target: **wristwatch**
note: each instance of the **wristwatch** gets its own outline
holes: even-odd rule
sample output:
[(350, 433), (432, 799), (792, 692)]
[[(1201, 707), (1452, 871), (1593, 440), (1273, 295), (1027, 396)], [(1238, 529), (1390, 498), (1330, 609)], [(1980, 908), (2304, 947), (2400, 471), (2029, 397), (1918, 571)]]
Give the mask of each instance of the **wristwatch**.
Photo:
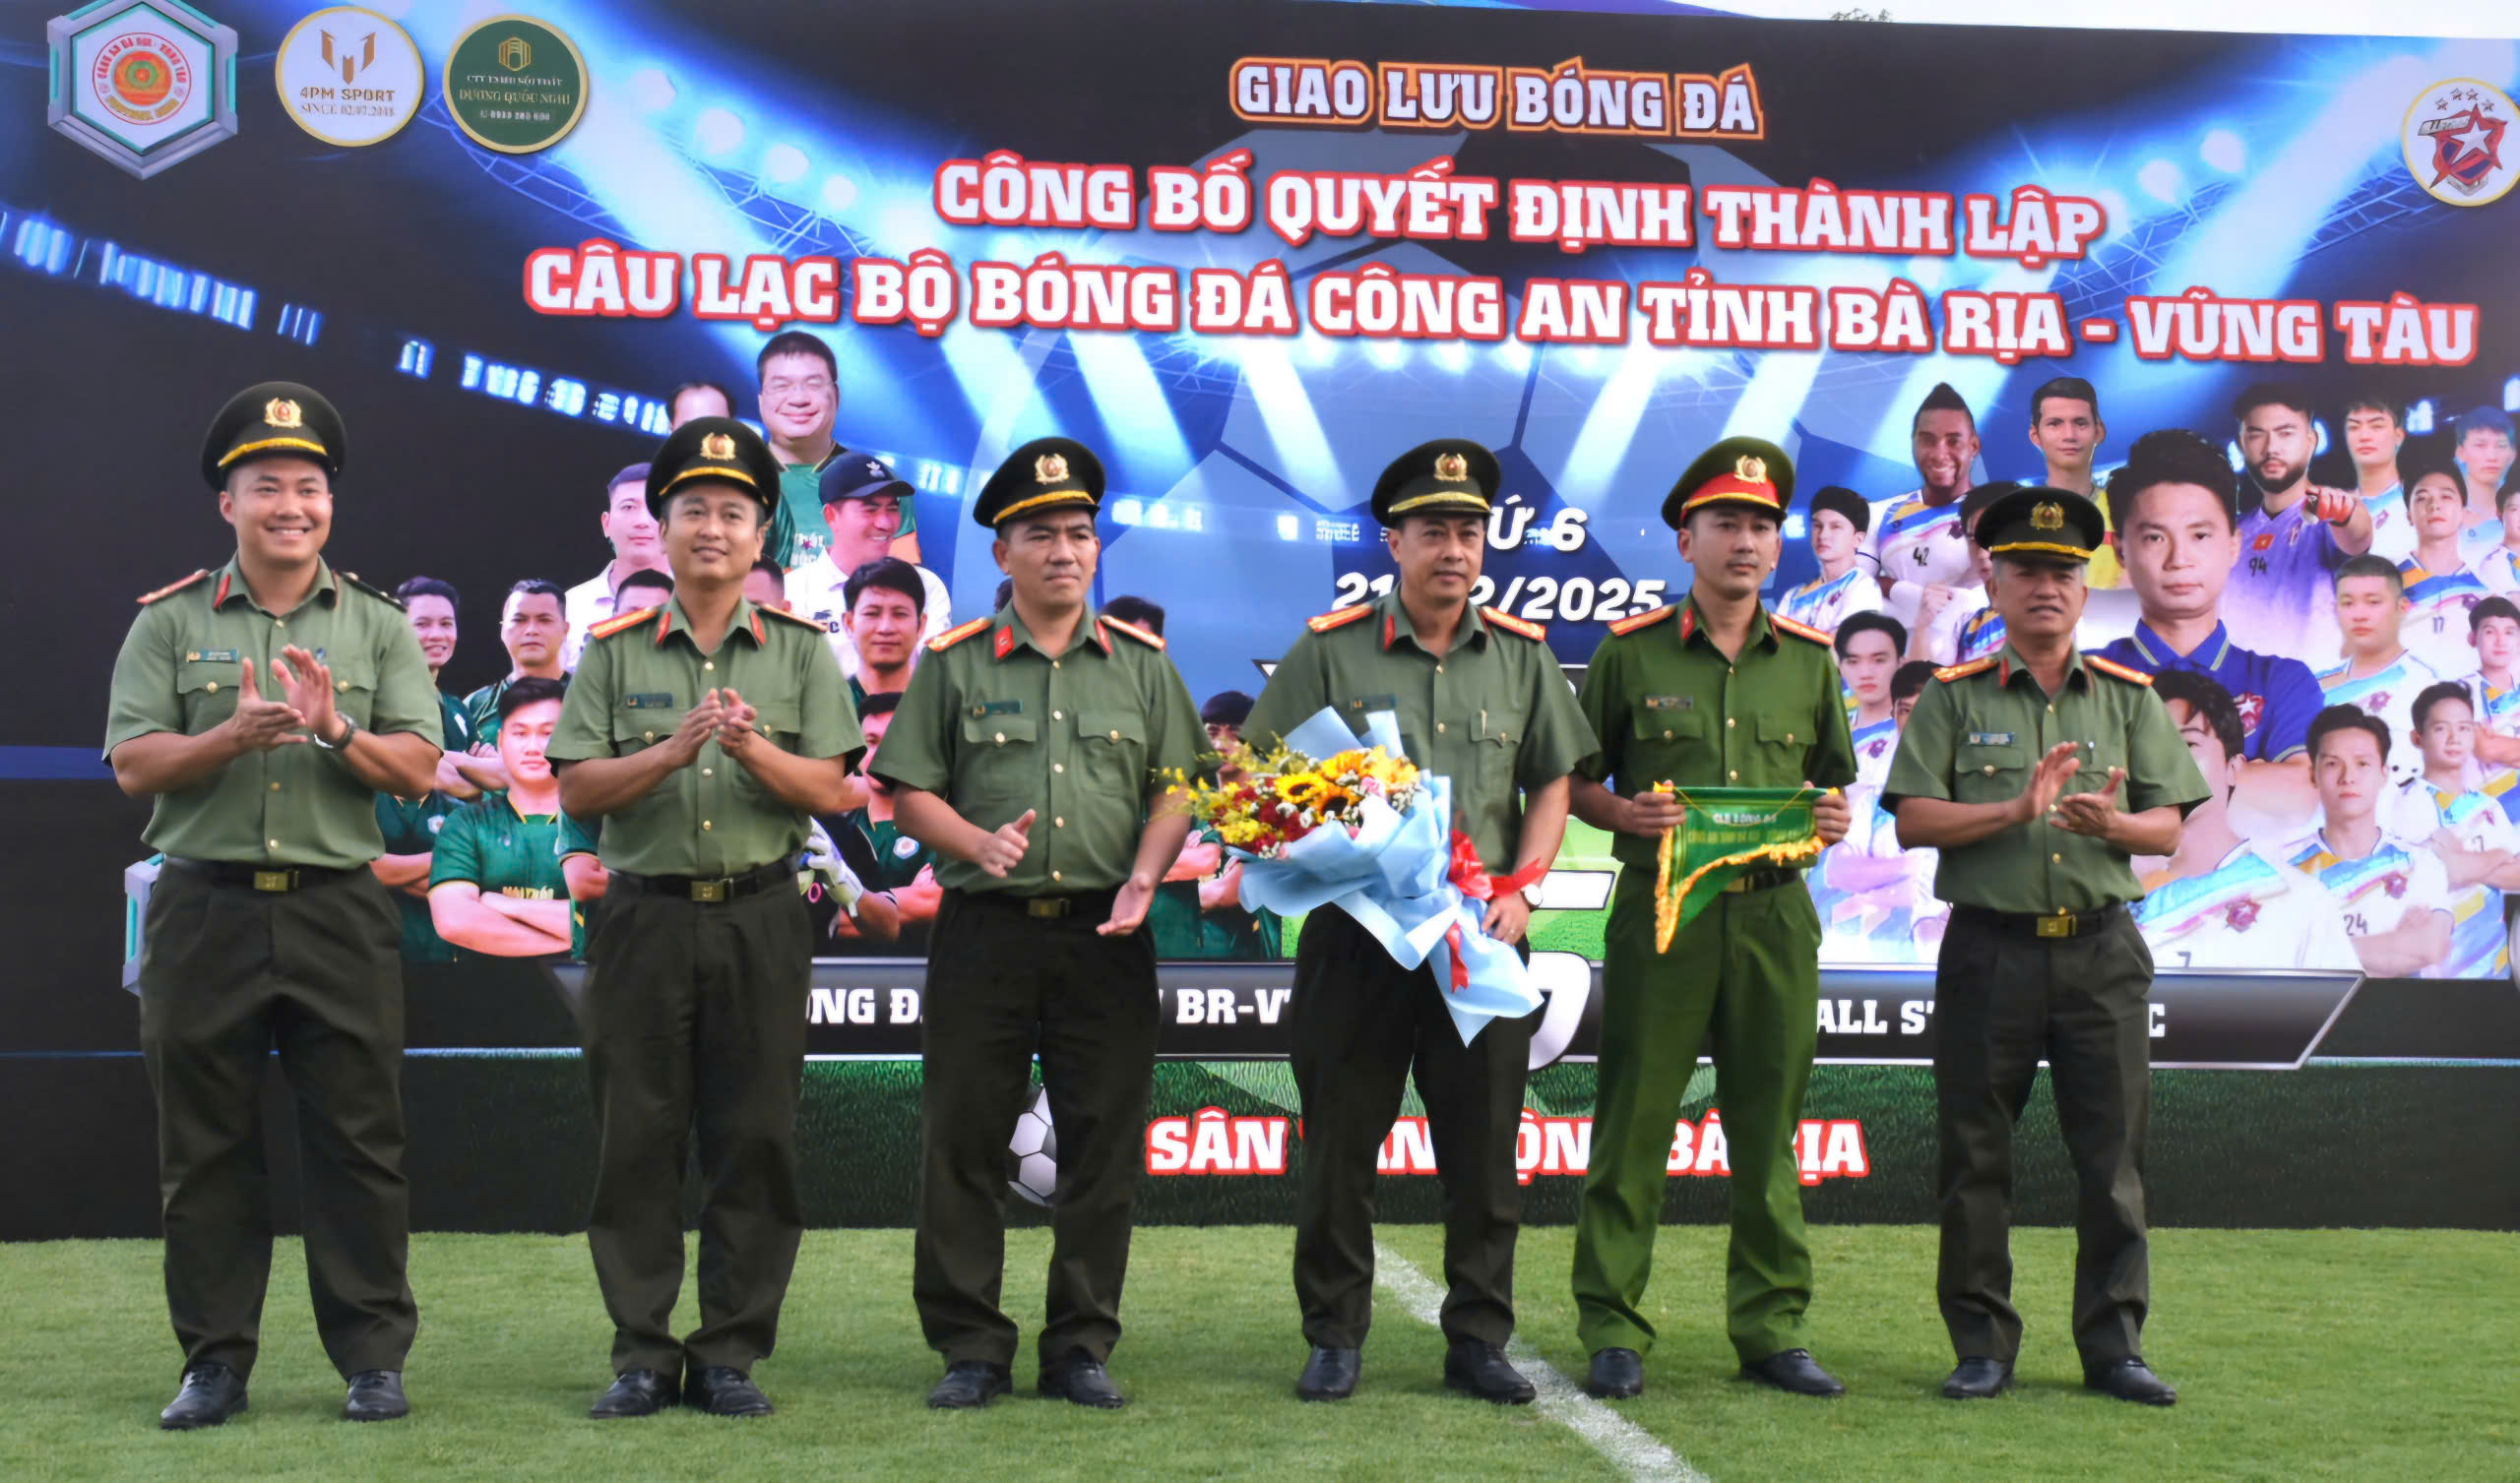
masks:
[(346, 749), (358, 730), (356, 722), (347, 715), (337, 713), (345, 726), (338, 742), (326, 742), (318, 735), (309, 735), (316, 745), (325, 750), (338, 752)]

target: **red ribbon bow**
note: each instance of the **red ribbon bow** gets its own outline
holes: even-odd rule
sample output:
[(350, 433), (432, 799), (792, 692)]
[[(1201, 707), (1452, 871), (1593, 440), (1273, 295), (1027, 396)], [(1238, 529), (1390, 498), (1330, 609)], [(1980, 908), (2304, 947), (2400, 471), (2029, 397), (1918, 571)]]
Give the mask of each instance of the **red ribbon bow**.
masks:
[[(1505, 877), (1490, 877), (1480, 861), (1474, 841), (1465, 833), (1455, 832), (1451, 834), (1450, 862), (1447, 880), (1471, 899), (1489, 900), (1499, 894), (1521, 892), (1542, 879), (1549, 868), (1549, 862), (1543, 859)], [(1451, 991), (1457, 993), (1469, 986), (1469, 972), (1463, 954), (1464, 939), (1457, 921), (1447, 928), (1446, 941), (1451, 953)]]

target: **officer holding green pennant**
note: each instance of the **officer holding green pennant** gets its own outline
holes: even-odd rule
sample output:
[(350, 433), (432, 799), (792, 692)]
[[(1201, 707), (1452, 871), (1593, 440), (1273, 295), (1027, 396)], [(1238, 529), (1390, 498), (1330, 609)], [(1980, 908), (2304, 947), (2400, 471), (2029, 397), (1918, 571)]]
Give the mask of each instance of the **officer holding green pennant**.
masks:
[[(702, 417), (673, 430), (651, 463), (645, 491), (674, 575), (671, 599), (593, 626), (548, 746), (564, 813), (601, 825), (596, 844), (607, 881), (588, 945), (587, 1054), (601, 1140), (588, 1239), (613, 1329), (613, 1383), (590, 1410), (598, 1420), (644, 1416), (679, 1402), (724, 1416), (765, 1416), (773, 1407), (749, 1373), (772, 1349), (802, 1228), (794, 1143), (813, 945), (795, 868), (814, 815), (839, 812), (862, 736), (821, 626), (747, 601), (741, 587), (759, 554), (779, 493), (779, 465), (761, 437), (733, 418)], [(694, 1135), (706, 1196), (699, 1217), (699, 1328), (684, 1336), (671, 1328), (685, 1266), (680, 1185)], [(564, 882), (575, 842), (554, 837)]]
[[(1602, 748), (1578, 767), (1571, 802), (1576, 817), (1611, 833), (1620, 870), (1606, 936), (1598, 1095), (1592, 1156), (1577, 1223), (1573, 1285), (1593, 1394), (1615, 1399), (1639, 1394), (1654, 1328), (1642, 1312), (1675, 1121), (1702, 1041), (1714, 1031), (1720, 1106), (1731, 1152), (1732, 1227), (1727, 1285), (1728, 1328), (1747, 1378), (1799, 1394), (1838, 1395), (1844, 1388), (1811, 1359), (1803, 1335), (1812, 1275), (1793, 1147), (1816, 1039), (1820, 923), (1796, 862), (1845, 834), (1851, 814), (1839, 789), (1857, 777), (1854, 751), (1828, 635), (1765, 610), (1758, 594), (1777, 565), (1794, 468), (1778, 447), (1740, 437), (1711, 447), (1682, 475), (1662, 508), (1695, 576), (1686, 601), (1614, 623), (1587, 669), (1579, 701)], [(1690, 870), (1686, 855), (1662, 881), (1665, 848), (1685, 848), (1692, 818), (1709, 836), (1696, 859), (1730, 860), (1701, 879), (1714, 895), (1659, 948), (1657, 920)]]
[(2008, 635), (2001, 652), (1936, 671), (1905, 726), (1882, 795), (1904, 847), (1940, 850), (1934, 895), (1953, 904), (1936, 971), (1936, 1073), (1942, 1208), (1938, 1299), (1959, 1362), (1941, 1391), (1955, 1400), (1992, 1396), (2010, 1385), (2024, 1326), (2010, 1299), (2008, 1233), (2013, 1132), (2042, 1059), (2048, 1061), (2061, 1130), (2079, 1180), (2073, 1331), (2089, 1388), (2121, 1399), (2169, 1406), (2176, 1395), (2141, 1359), (2140, 1332), (2150, 1297), (2141, 1167), (2149, 1105), (2151, 955), (2126, 905), (2144, 896), (2128, 857), (2174, 853), (2187, 812), (2208, 797), (2204, 780), (2147, 674), (2073, 648), (2086, 597), (2084, 566), (2105, 537), (2101, 513), (2084, 496), (2033, 485), (2000, 498), (1981, 515), (1976, 535), (1993, 560), (1986, 592)]

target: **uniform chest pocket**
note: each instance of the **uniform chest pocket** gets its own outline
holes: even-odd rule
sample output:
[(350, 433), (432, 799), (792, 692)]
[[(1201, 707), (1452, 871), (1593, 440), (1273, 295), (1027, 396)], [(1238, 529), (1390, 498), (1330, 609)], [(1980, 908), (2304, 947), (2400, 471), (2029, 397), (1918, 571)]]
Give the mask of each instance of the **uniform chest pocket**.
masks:
[(801, 711), (798, 703), (791, 701), (757, 704), (754, 729), (785, 750), (792, 752), (798, 748), (801, 734)]
[(1955, 755), (1954, 794), (1957, 802), (2005, 802), (2021, 794), (2027, 783), (2027, 772), (2031, 763), (2031, 747), (2006, 734), (2000, 741), (1982, 733), (1975, 735), (1964, 733)]
[(1471, 731), (1480, 788), (1491, 796), (1509, 792), (1515, 787), (1519, 750), (1527, 736), (1521, 717), (1480, 711), (1472, 720)]
[(336, 711), (364, 728), (371, 723), (377, 685), (377, 670), (372, 660), (363, 656), (330, 662)]
[(188, 734), (196, 734), (227, 719), (234, 712), (243, 663), (231, 654), (215, 660), (187, 658), (177, 666), (176, 685)]
[[(2107, 786), (2111, 768), (2126, 768), (2126, 754), (2123, 736), (2075, 737), (2079, 744), (2075, 754), (2080, 764), (2075, 773), (2066, 780), (2061, 791), (2067, 793), (2101, 790)], [(2119, 805), (2124, 806), (2124, 784), (2120, 783)]]
[(1702, 779), (1710, 763), (1707, 717), (1696, 711), (1649, 705), (1635, 711), (1626, 755), (1616, 768), (1622, 792), (1634, 793), (1662, 781), (1685, 782)]
[(1029, 803), (1044, 793), (1047, 770), (1037, 717), (1021, 713), (967, 714), (962, 719), (962, 746), (954, 768), (956, 799)]
[(1137, 712), (1122, 711), (1079, 711), (1076, 716), (1078, 756), (1089, 779), (1099, 785), (1127, 791), (1132, 797), (1143, 795), (1149, 784), (1144, 720)]
[(1754, 737), (1766, 757), (1789, 763), (1808, 748), (1813, 740), (1812, 721), (1806, 717), (1763, 715), (1756, 718), (1752, 728)]
[(612, 714), (612, 739), (616, 754), (626, 756), (671, 738), (679, 728), (684, 709), (673, 694), (662, 692), (625, 694), (617, 700)]

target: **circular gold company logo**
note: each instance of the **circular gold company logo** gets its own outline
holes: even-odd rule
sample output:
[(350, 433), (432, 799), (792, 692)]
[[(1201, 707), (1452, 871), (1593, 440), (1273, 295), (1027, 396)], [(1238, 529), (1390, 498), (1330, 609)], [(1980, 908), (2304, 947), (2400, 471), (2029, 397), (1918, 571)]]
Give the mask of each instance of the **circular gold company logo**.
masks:
[(568, 36), (547, 22), (520, 15), (501, 15), (468, 29), (449, 51), (442, 75), (442, 95), (449, 113), (466, 137), (484, 148), (509, 154), (543, 151), (567, 135), (583, 115), (588, 95), (588, 72), (583, 56)]

